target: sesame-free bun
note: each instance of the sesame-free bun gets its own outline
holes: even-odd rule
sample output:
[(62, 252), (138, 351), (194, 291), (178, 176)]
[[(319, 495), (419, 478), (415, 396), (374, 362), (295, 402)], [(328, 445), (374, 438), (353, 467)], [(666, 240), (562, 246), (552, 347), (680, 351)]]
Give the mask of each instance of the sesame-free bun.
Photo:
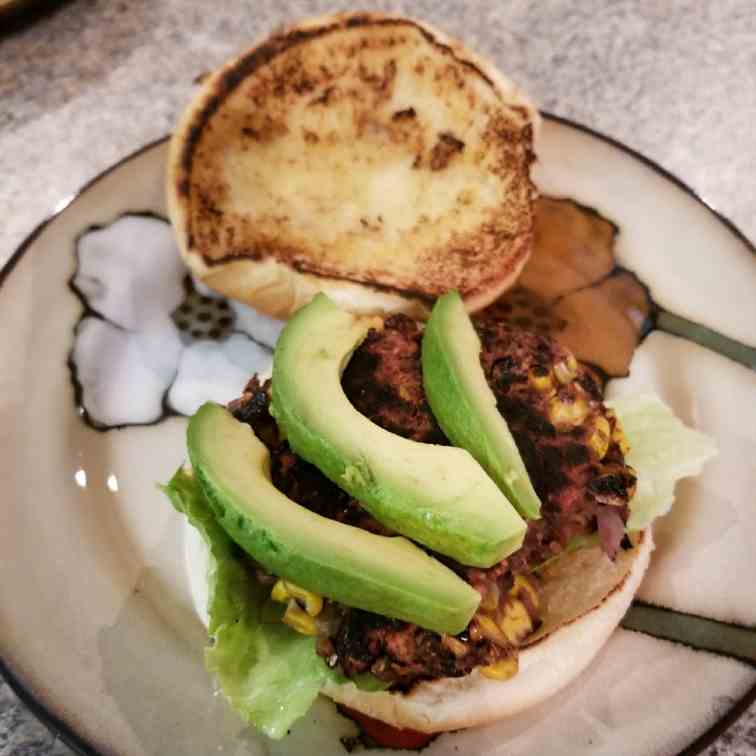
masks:
[(171, 140), (167, 178), (167, 199), (181, 254), (194, 274), (211, 288), (275, 317), (286, 317), (322, 290), (341, 306), (363, 313), (402, 312), (423, 318), (436, 297), (451, 289), (459, 290), (471, 312), (488, 304), (511, 285), (527, 260), (532, 242), (534, 188), (529, 175), (537, 112), (524, 95), (490, 64), (426, 24), (406, 18), (368, 13), (323, 16), (281, 31), (225, 65), (204, 82), (180, 120)]
[(482, 676), (477, 669), (465, 677), (444, 678), (416, 685), (409, 693), (360, 691), (353, 683), (327, 685), (323, 692), (336, 701), (396, 727), (434, 733), (485, 724), (516, 714), (540, 703), (556, 693), (578, 677), (604, 645), (626, 612), (638, 588), (648, 565), (653, 543), (650, 528), (634, 549), (620, 554), (612, 567), (598, 547), (577, 551), (557, 561), (552, 571), (545, 576), (545, 623), (531, 644), (519, 652), (519, 672), (509, 680), (499, 681)]

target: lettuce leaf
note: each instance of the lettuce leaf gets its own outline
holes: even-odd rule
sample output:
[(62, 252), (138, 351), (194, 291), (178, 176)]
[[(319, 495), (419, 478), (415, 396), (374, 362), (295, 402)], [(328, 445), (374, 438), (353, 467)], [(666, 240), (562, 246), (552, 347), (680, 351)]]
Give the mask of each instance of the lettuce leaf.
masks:
[(293, 723), (307, 712), (327, 679), (340, 680), (342, 675), (327, 666), (315, 650), (315, 638), (302, 635), (280, 623), (261, 622), (261, 609), (266, 598), (265, 591), (244, 566), (241, 551), (218, 524), (197, 482), (189, 471), (179, 469), (168, 484), (162, 487), (176, 509), (185, 515), (193, 526), (199, 530), (210, 551), (208, 615), (212, 644), (206, 651), (206, 667), (216, 676), (224, 696), (243, 718), (271, 738), (281, 739)]
[(707, 460), (716, 455), (717, 449), (715, 441), (699, 431), (686, 427), (656, 395), (643, 395), (635, 397), (619, 398), (606, 403), (616, 411), (631, 449), (626, 461), (638, 472), (638, 484), (636, 492), (630, 503), (630, 517), (627, 524), (627, 530), (634, 531), (645, 528), (656, 518), (669, 512), (674, 499), (674, 489), (676, 482), (682, 478), (699, 474)]

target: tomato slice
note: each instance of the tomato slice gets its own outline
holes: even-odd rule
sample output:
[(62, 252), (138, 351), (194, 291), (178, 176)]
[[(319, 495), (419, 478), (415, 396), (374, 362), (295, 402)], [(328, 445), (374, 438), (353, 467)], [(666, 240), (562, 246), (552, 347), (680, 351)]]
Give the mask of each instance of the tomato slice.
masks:
[(410, 749), (415, 750), (424, 748), (436, 735), (420, 732), (415, 730), (396, 728), (348, 707), (342, 705), (341, 709), (360, 726), (364, 733), (382, 747), (394, 749)]

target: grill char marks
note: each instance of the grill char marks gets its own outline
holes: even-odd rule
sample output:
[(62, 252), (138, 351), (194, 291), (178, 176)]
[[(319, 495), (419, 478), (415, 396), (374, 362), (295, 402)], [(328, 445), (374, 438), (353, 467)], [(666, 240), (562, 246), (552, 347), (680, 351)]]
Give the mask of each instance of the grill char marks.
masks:
[[(312, 19), (276, 34), (224, 66), (205, 82), (179, 123), (172, 141), (169, 171), (169, 208), (184, 258), (211, 287), (277, 317), (291, 314), (317, 290), (351, 292), (350, 282), (369, 285), (377, 306), (422, 314), (432, 300), (452, 285), (480, 307), (498, 295), (521, 270), (532, 246), (535, 189), (530, 177), (537, 112), (523, 95), (491, 67), (439, 32), (409, 19), (370, 13), (351, 13)], [(276, 283), (271, 285), (271, 263), (275, 263)], [(487, 192), (477, 192), (481, 180), (486, 180)], [(269, 290), (278, 287), (281, 301)]]
[[(610, 557), (619, 547), (628, 510), (627, 503), (636, 477), (626, 465), (618, 444), (613, 438), (601, 460), (588, 442), (599, 417), (605, 418), (613, 435), (616, 421), (603, 405), (597, 381), (587, 369), (578, 365), (574, 379), (563, 385), (556, 379), (553, 366), (567, 361), (570, 353), (549, 338), (511, 329), (499, 323), (479, 320), (475, 324), (482, 342), (481, 363), (500, 410), (510, 426), (542, 505), (542, 519), (529, 521), (525, 544), (516, 554), (485, 571), (443, 560), (483, 594), (494, 584), (503, 597), (512, 587), (513, 574), (525, 573), (562, 550), (572, 537), (599, 532), (601, 543)], [(514, 651), (484, 638), (473, 642), (466, 631), (458, 636), (464, 647), (445, 637), (411, 624), (340, 606), (339, 629), (317, 646), (320, 652), (350, 676), (366, 671), (406, 689), (419, 680), (464, 675), (477, 666), (491, 664)], [(420, 363), (421, 329), (417, 323), (402, 315), (388, 318), (382, 331), (372, 331), (354, 354), (343, 376), (344, 391), (356, 408), (374, 422), (392, 432), (420, 442), (448, 443), (429, 409), (423, 389)], [(271, 468), (274, 484), (292, 499), (321, 515), (376, 532), (388, 534), (360, 505), (313, 467), (293, 454), (269, 414), (269, 383), (252, 378), (242, 397), (229, 407), (238, 419), (250, 424), (271, 452)], [(584, 421), (571, 427), (552, 423), (549, 403), (556, 400), (570, 406), (583, 401), (586, 408)], [(542, 381), (548, 376), (552, 383), (551, 390), (536, 389), (532, 376)], [(527, 607), (537, 626), (535, 608)]]
[[(373, 14), (354, 14), (340, 19), (336, 17), (333, 23), (329, 25), (310, 29), (294, 29), (271, 37), (266, 43), (255, 48), (226, 70), (216, 83), (214, 92), (208, 97), (204, 106), (197, 114), (190, 128), (189, 135), (181, 152), (181, 166), (188, 176), (183, 179), (187, 182), (180, 187), (181, 194), (189, 194), (188, 177), (191, 173), (192, 163), (199, 138), (203, 130), (231, 93), (257, 70), (288, 50), (312, 39), (330, 34), (341, 26), (348, 28), (373, 25), (378, 26), (406, 26), (417, 28), (427, 41), (445, 53), (457, 59), (457, 55), (450, 46), (439, 41), (424, 28), (407, 19), (395, 18), (381, 18)], [(490, 86), (495, 86), (485, 72), (468, 60), (459, 60), (460, 63), (468, 67)], [(410, 108), (400, 113), (405, 114), (413, 109)]]
[(409, 439), (427, 443), (448, 444), (428, 405), (423, 387), (420, 363), (421, 331), (418, 323), (405, 316), (393, 316), (388, 318), (382, 331), (371, 330), (363, 343), (353, 356), (343, 375), (342, 381), (345, 392), (356, 409), (383, 428)]
[[(510, 427), (534, 487), (542, 502), (542, 520), (530, 521), (524, 547), (509, 559), (514, 570), (524, 572), (561, 550), (574, 537), (595, 532), (597, 528), (611, 530), (613, 537), (602, 537), (602, 544), (612, 559), (620, 544), (617, 534), (629, 515), (627, 504), (635, 484), (635, 474), (625, 463), (617, 441), (611, 441), (604, 457), (600, 460), (590, 444), (600, 418), (605, 418), (612, 433), (617, 422), (603, 404), (598, 382), (588, 368), (578, 365), (574, 379), (562, 384), (554, 374), (554, 366), (568, 363), (571, 353), (552, 339), (532, 333), (513, 329), (498, 321), (478, 320), (476, 326), (482, 345), (481, 360), (488, 383), (495, 395), (498, 408)], [(556, 410), (582, 407), (580, 422), (553, 424)], [(598, 518), (599, 511), (608, 506), (612, 510)]]
[(472, 642), (466, 634), (457, 639), (468, 651), (462, 656), (456, 656), (451, 649), (448, 640), (443, 636), (407, 623), (391, 620), (358, 610), (353, 610), (346, 613), (337, 634), (333, 640), (333, 646), (347, 676), (370, 672), (380, 679), (394, 683), (401, 687), (407, 687), (420, 679), (432, 679), (440, 677), (458, 677), (470, 673), (476, 666), (492, 664), (505, 656), (507, 651), (486, 640)]

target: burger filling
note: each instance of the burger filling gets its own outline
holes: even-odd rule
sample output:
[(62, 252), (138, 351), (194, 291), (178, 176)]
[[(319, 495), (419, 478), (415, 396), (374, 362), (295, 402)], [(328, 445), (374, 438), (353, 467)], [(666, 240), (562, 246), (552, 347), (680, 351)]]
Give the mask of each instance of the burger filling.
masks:
[[(470, 568), (435, 554), (481, 593), (481, 605), (467, 628), (457, 636), (444, 635), (404, 622), (326, 601), (313, 612), (306, 599), (282, 581), (257, 570), (258, 579), (272, 585), (272, 599), (290, 602), (283, 619), (300, 631), (318, 635), (318, 653), (349, 677), (368, 672), (393, 686), (405, 689), (420, 680), (465, 675), (477, 667), (487, 676), (505, 680), (517, 671), (517, 650), (539, 626), (539, 567), (575, 544), (595, 537), (611, 560), (623, 546), (630, 547), (624, 532), (637, 477), (624, 460), (626, 444), (615, 415), (603, 405), (600, 384), (590, 369), (578, 364), (571, 353), (552, 339), (481, 318), (474, 323), (482, 344), (481, 360), (485, 376), (514, 437), (534, 487), (542, 503), (540, 520), (530, 520), (522, 548), (490, 569)], [(388, 317), (381, 331), (371, 330), (348, 364), (342, 380), (345, 393), (359, 411), (386, 430), (422, 443), (448, 444), (425, 399), (420, 363), (421, 327), (406, 316)], [(272, 482), (290, 498), (320, 515), (381, 534), (391, 532), (316, 468), (293, 454), (269, 413), (269, 384), (253, 377), (241, 397), (228, 407), (239, 420), (249, 424), (270, 451)]]

